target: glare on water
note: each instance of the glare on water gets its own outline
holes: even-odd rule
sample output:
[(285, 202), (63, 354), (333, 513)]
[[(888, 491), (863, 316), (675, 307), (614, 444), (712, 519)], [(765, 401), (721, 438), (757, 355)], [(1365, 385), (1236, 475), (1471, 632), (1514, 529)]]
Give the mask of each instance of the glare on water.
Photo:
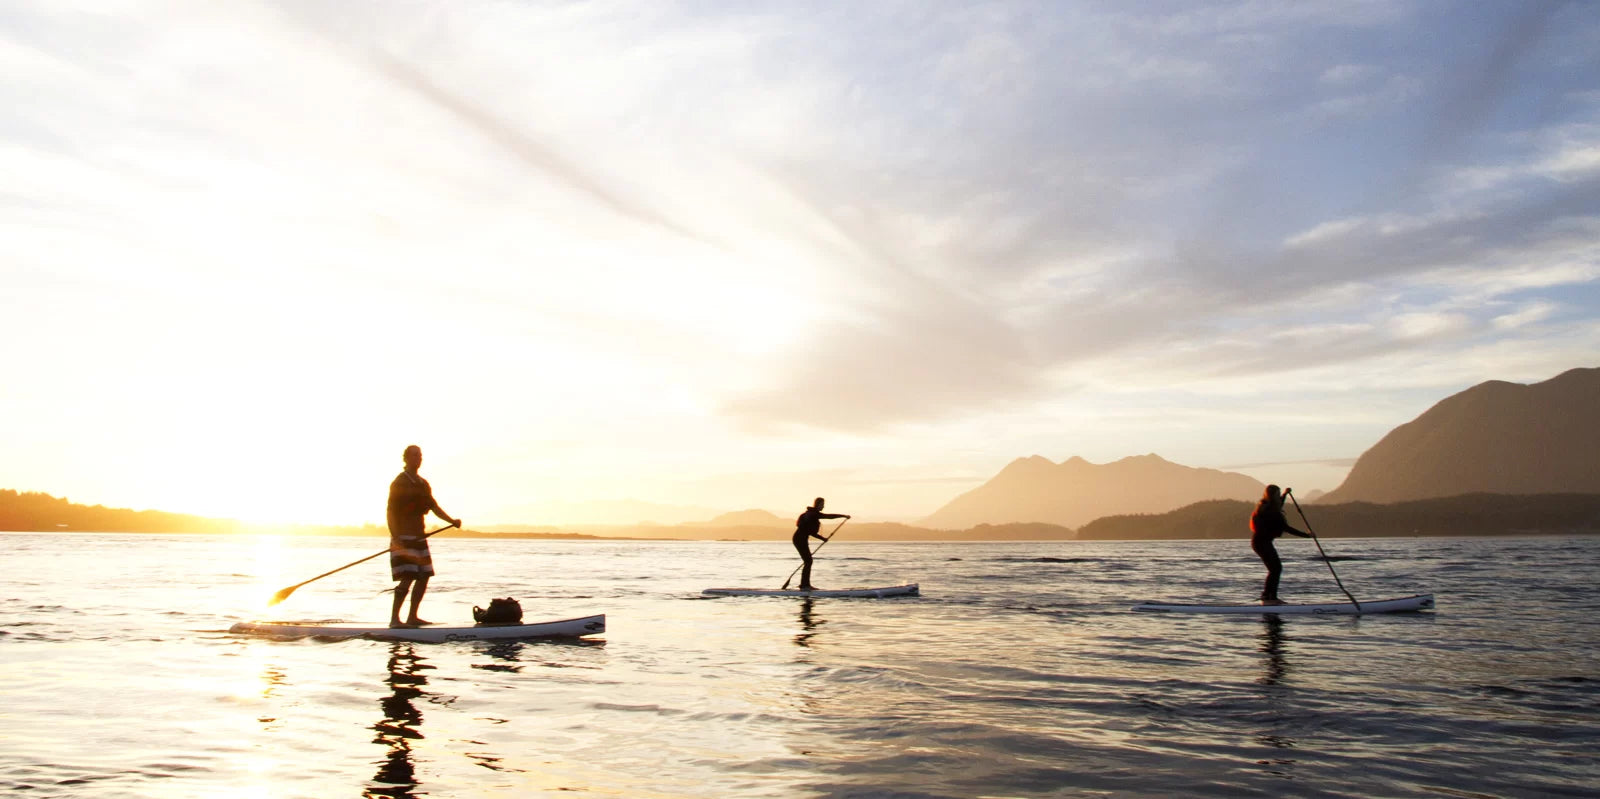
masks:
[[(1600, 691), (1591, 666), (1600, 647), (1600, 603), (1585, 582), (1600, 564), (1600, 538), (1338, 540), (1339, 574), (1359, 596), (1439, 595), (1438, 612), (1377, 617), (1179, 617), (1129, 612), (1137, 600), (1212, 601), (1251, 595), (1261, 574), (1244, 541), (963, 544), (837, 542), (819, 558), (817, 580), (823, 587), (922, 583), (922, 597), (876, 600), (701, 597), (703, 587), (779, 584), (795, 565), (787, 543), (439, 541), (424, 616), (459, 623), (494, 596), (517, 596), (530, 620), (607, 613), (608, 633), (594, 641), (429, 644), (250, 639), (225, 632), (235, 620), (263, 618), (380, 622), (387, 613), (388, 564), (380, 558), (302, 587), (285, 604), (262, 610), (273, 591), (383, 549), (383, 539), (7, 534), (10, 567), (0, 579), (0, 790), (57, 796), (518, 796), (575, 792), (620, 796), (1045, 795), (1103, 792), (1140, 795), (1581, 795), (1600, 777), (1587, 754), (1600, 739)], [(1321, 561), (1288, 548), (1284, 595), (1309, 602), (1338, 596)]]

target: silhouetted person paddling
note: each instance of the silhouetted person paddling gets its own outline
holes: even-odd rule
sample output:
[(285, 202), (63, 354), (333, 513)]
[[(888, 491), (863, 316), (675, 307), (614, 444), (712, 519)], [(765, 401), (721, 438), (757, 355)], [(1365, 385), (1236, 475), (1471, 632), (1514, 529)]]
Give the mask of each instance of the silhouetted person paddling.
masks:
[(1310, 534), (1297, 530), (1289, 525), (1284, 514), (1283, 508), (1289, 489), (1280, 494), (1280, 488), (1276, 484), (1267, 486), (1250, 519), (1250, 527), (1252, 531), (1251, 547), (1267, 567), (1268, 573), (1260, 598), (1263, 604), (1274, 605), (1284, 604), (1277, 594), (1283, 563), (1275, 549), (1274, 540), (1284, 533), (1309, 538)]
[(817, 497), (813, 504), (797, 517), (797, 528), (791, 540), (803, 561), (800, 590), (816, 590), (810, 581), (813, 558), (808, 539), (814, 537), (824, 541), (829, 540), (820, 534), (820, 519), (846, 518), (852, 518), (846, 514), (833, 514), (821, 512), (825, 502), (825, 498)]
[[(429, 511), (458, 529), (462, 524), (460, 519), (451, 517), (439, 507), (433, 496), (429, 483), (418, 474), (422, 459), (421, 447), (410, 445), (403, 452), (404, 469), (391, 483), (387, 507), (387, 522), (390, 534), (390, 561), (392, 578), (397, 581), (389, 627), (394, 628), (423, 626), (430, 623), (419, 618), (418, 609), (434, 570), (425, 530), (425, 516)], [(410, 593), (409, 616), (403, 623), (400, 618), (400, 610)]]

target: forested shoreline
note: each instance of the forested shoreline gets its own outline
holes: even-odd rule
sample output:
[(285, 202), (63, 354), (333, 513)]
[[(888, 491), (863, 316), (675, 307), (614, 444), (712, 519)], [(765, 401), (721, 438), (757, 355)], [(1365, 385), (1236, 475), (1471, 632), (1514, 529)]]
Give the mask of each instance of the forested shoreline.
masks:
[[(1359, 502), (1304, 506), (1304, 519), (1290, 506), (1287, 513), (1292, 525), (1303, 528), (1308, 518), (1312, 531), (1323, 537), (1376, 537), (1585, 534), (1600, 533), (1600, 494), (1503, 495), (1483, 493), (1389, 504)], [(855, 522), (849, 538), (860, 541), (1129, 540), (1247, 538), (1252, 503), (1232, 500), (1210, 500), (1159, 514), (1136, 514), (1101, 517), (1076, 531), (1050, 524), (981, 525), (965, 530), (937, 530), (892, 523)], [(377, 524), (353, 525), (256, 524), (161, 511), (85, 506), (43, 493), (0, 489), (0, 532), (79, 532), (385, 536), (387, 529)], [(489, 538), (675, 540), (786, 540), (792, 529), (773, 527), (713, 527), (697, 524), (664, 526), (618, 526), (569, 529), (551, 525), (519, 531), (449, 531), (450, 536)]]
[[(1584, 534), (1600, 533), (1600, 494), (1560, 494), (1514, 495), (1478, 493), (1386, 504), (1356, 502), (1327, 505), (1303, 504), (1304, 519), (1291, 502), (1285, 512), (1292, 526), (1303, 530), (1308, 524), (1319, 537), (1384, 537)], [(1100, 518), (1077, 531), (1079, 540), (1249, 538), (1248, 522), (1254, 503), (1229, 500), (1200, 502), (1167, 513), (1122, 515)]]

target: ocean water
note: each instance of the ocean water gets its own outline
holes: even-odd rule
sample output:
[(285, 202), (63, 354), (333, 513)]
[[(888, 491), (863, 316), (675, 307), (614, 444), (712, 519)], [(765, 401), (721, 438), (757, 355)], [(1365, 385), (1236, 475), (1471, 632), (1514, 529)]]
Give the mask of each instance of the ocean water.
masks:
[[(787, 543), (433, 540), (439, 573), (422, 609), (434, 621), (463, 621), (494, 596), (518, 597), (529, 620), (608, 613), (608, 633), (582, 642), (412, 644), (250, 639), (225, 632), (238, 619), (384, 621), (389, 588), (384, 557), (298, 589), (288, 603), (265, 609), (271, 592), (383, 548), (382, 539), (0, 533), (0, 795), (25, 797), (931, 797), (1140, 796), (1451, 797), (1600, 796), (1600, 538), (1326, 540), (1344, 584), (1360, 599), (1436, 593), (1436, 612), (1368, 617), (1190, 617), (1129, 612), (1136, 600), (1249, 600), (1263, 573), (1245, 541), (991, 543), (853, 543), (846, 534), (820, 552), (815, 581), (824, 588), (920, 582), (922, 597), (896, 599), (701, 598), (703, 587), (778, 586), (797, 564)], [(1283, 596), (1293, 602), (1342, 597), (1310, 542), (1286, 538)]]

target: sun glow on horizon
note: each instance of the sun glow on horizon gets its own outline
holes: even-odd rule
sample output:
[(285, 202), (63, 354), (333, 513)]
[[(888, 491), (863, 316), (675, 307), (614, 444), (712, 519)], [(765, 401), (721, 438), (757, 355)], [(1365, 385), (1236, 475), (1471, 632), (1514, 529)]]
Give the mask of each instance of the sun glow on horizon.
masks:
[[(0, 209), (6, 252), (0, 334), (11, 379), (0, 396), (0, 486), (119, 507), (236, 519), (248, 525), (379, 525), (401, 447), (421, 444), (442, 505), (471, 524), (564, 522), (603, 502), (782, 510), (823, 493), (898, 520), (929, 514), (949, 498), (930, 481), (980, 479), (1029, 454), (1105, 462), (1150, 451), (1189, 466), (1272, 463), (1276, 481), (1332, 490), (1338, 467), (1438, 399), (1485, 380), (1537, 381), (1592, 362), (1600, 348), (1593, 184), (1600, 179), (1600, 91), (1586, 61), (1598, 22), (1573, 4), (1468, 10), (1448, 4), (1395, 7), (1359, 19), (1228, 5), (1222, 34), (1203, 9), (1177, 14), (1064, 4), (1024, 15), (929, 8), (909, 27), (900, 8), (841, 16), (796, 3), (745, 11), (715, 4), (354, 3), (259, 6), (21, 4), (1, 22), (0, 172), (16, 187)], [(1405, 31), (1438, 31), (1418, 47)]]

